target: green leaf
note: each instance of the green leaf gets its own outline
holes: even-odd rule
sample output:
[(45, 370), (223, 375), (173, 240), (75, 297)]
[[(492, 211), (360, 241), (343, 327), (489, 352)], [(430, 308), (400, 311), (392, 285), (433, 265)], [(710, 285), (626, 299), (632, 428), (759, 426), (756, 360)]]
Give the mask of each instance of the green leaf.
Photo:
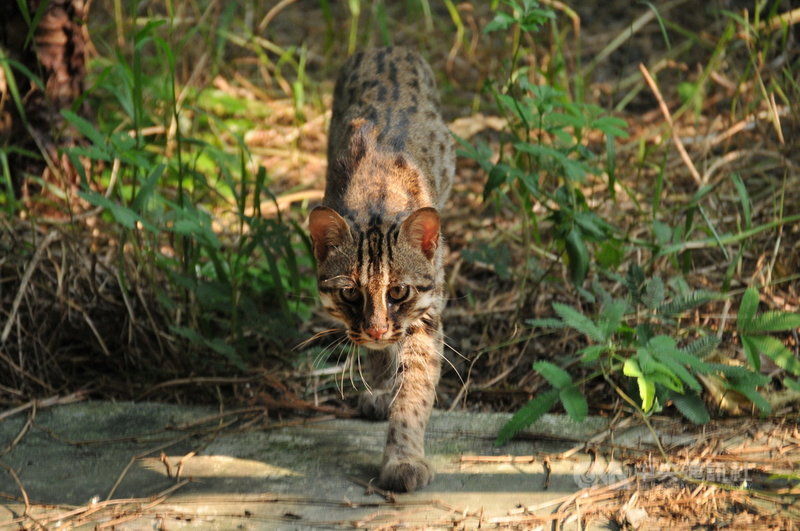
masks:
[(752, 341), (752, 336), (742, 335), (740, 337), (745, 355), (751, 366), (755, 371), (760, 371), (761, 364), (760, 363), (760, 358), (758, 348)]
[(129, 208), (114, 202), (104, 196), (92, 191), (87, 192), (79, 191), (79, 196), (91, 204), (97, 206), (107, 209), (112, 215), (118, 223), (129, 229), (133, 229), (140, 218), (134, 211)]
[(602, 221), (597, 215), (592, 212), (577, 212), (575, 215), (575, 222), (581, 228), (582, 235), (593, 241), (602, 241), (606, 239), (608, 232), (610, 232), (610, 226)]
[(800, 327), (800, 314), (796, 313), (777, 311), (768, 311), (754, 317), (740, 328), (741, 332), (752, 333), (787, 331), (795, 330)]
[(583, 363), (588, 363), (594, 361), (599, 358), (602, 354), (606, 352), (608, 347), (606, 345), (598, 344), (596, 345), (591, 345), (579, 350), (576, 354), (580, 356)]
[(682, 350), (675, 350), (666, 355), (677, 362), (688, 366), (698, 373), (706, 374), (715, 372), (715, 368), (710, 364), (703, 361), (691, 354)]
[(624, 261), (624, 250), (620, 241), (610, 238), (600, 244), (600, 246), (595, 256), (597, 261), (600, 266), (607, 269), (616, 268)]
[(746, 338), (751, 345), (761, 353), (773, 360), (775, 364), (796, 376), (800, 375), (800, 362), (794, 355), (781, 341), (774, 337), (770, 336), (742, 336), (743, 341)]
[(483, 200), (485, 201), (490, 197), (492, 192), (506, 182), (509, 174), (509, 167), (504, 164), (495, 164), (492, 168), (488, 176), (487, 181), (484, 187)]
[(183, 337), (198, 346), (202, 346), (222, 355), (239, 370), (246, 370), (245, 363), (233, 347), (220, 338), (206, 338), (191, 328), (176, 326), (170, 326), (170, 330), (174, 333)]
[(94, 125), (89, 122), (75, 113), (67, 109), (62, 109), (61, 112), (62, 116), (85, 137), (91, 141), (95, 146), (102, 147), (106, 146), (106, 137), (97, 130)]
[(658, 357), (659, 361), (665, 365), (672, 373), (691, 389), (697, 392), (701, 391), (702, 387), (695, 377), (670, 353), (663, 353)]
[(197, 219), (187, 218), (176, 221), (172, 228), (175, 233), (192, 237), (198, 241), (214, 249), (218, 249), (221, 245), (220, 241), (212, 229)]
[(610, 338), (617, 330), (622, 322), (624, 315), (628, 308), (627, 303), (622, 300), (616, 299), (603, 307), (599, 317), (599, 327), (603, 335), (606, 339)]
[(644, 271), (642, 269), (638, 264), (632, 264), (627, 271), (624, 283), (634, 302), (637, 303), (641, 301), (642, 289), (644, 285), (645, 281)]
[(559, 395), (559, 391), (555, 389), (551, 389), (536, 396), (516, 412), (509, 421), (500, 429), (495, 444), (499, 446), (505, 443), (521, 430), (529, 426), (535, 422), (554, 407), (558, 400)]
[(643, 302), (647, 308), (653, 310), (663, 303), (665, 296), (665, 290), (663, 280), (658, 276), (654, 276), (647, 284), (645, 288), (645, 292), (642, 298)]
[(746, 230), (749, 230), (752, 226), (751, 201), (745, 185), (738, 173), (731, 174), (731, 178), (739, 196), (742, 205), (742, 209), (744, 220), (744, 226)]
[(684, 389), (682, 381), (669, 370), (665, 365), (660, 362), (655, 362), (653, 367), (654, 371), (646, 375), (646, 379), (655, 383), (661, 384), (669, 389), (678, 393), (683, 393)]
[(707, 335), (699, 338), (685, 346), (682, 350), (687, 353), (697, 357), (697, 358), (702, 359), (709, 355), (716, 347), (720, 341), (719, 337), (712, 335)]
[(655, 238), (655, 242), (660, 246), (665, 246), (671, 241), (672, 237), (672, 230), (670, 226), (658, 220), (653, 220), (653, 231)]
[(729, 382), (728, 387), (739, 392), (751, 401), (762, 413), (767, 414), (771, 411), (771, 406), (767, 400), (756, 390), (756, 386), (750, 381)]
[(647, 378), (639, 377), (637, 381), (640, 397), (642, 401), (642, 409), (645, 413), (651, 410), (654, 403), (655, 395), (655, 383)]
[(589, 253), (581, 233), (578, 229), (574, 228), (567, 234), (565, 241), (565, 245), (569, 260), (570, 280), (576, 285), (582, 284), (587, 274), (589, 266)]
[(626, 121), (617, 117), (606, 116), (590, 121), (589, 127), (596, 129), (611, 137), (627, 138), (628, 134), (627, 130), (628, 125)]
[(515, 18), (511, 15), (507, 13), (503, 12), (499, 12), (495, 14), (494, 19), (487, 24), (484, 28), (483, 32), (488, 33), (500, 30), (504, 30), (515, 24), (517, 22)]
[(561, 389), (572, 384), (572, 378), (567, 372), (552, 363), (545, 361), (540, 361), (533, 364), (533, 369), (543, 376), (554, 388)]
[(651, 353), (658, 354), (673, 352), (678, 350), (676, 342), (673, 338), (665, 335), (658, 335), (648, 340), (647, 347)]
[(720, 372), (730, 381), (739, 382), (745, 382), (754, 387), (765, 385), (771, 380), (768, 376), (760, 374), (742, 366), (737, 366), (718, 363), (708, 363), (707, 365), (713, 370)]
[(559, 397), (565, 409), (573, 421), (580, 422), (585, 419), (588, 413), (588, 404), (586, 399), (577, 386), (573, 384), (562, 388), (559, 393)]
[(704, 403), (698, 394), (690, 393), (685, 394), (676, 394), (672, 396), (673, 403), (685, 418), (696, 424), (707, 424), (710, 420), (710, 416)]
[(584, 315), (571, 307), (560, 303), (553, 303), (553, 308), (558, 315), (562, 318), (566, 325), (580, 332), (598, 342), (605, 342), (607, 338), (594, 322)]
[(638, 361), (634, 358), (627, 358), (623, 365), (623, 375), (631, 377), (641, 377), (644, 375), (639, 365)]
[(469, 263), (478, 263), (492, 266), (500, 279), (507, 280), (511, 277), (511, 255), (510, 250), (507, 244), (503, 242), (494, 244), (490, 244), (483, 242), (476, 242), (467, 249), (463, 249), (461, 252), (462, 257)]
[(540, 319), (532, 319), (526, 320), (526, 324), (533, 327), (550, 328), (562, 328), (566, 326), (564, 322), (560, 320), (552, 318), (542, 318)]
[(676, 316), (696, 307), (718, 298), (718, 295), (711, 293), (702, 291), (698, 291), (685, 296), (678, 296), (671, 301), (662, 305), (657, 308), (657, 313), (669, 316)]
[(745, 291), (741, 301), (737, 317), (737, 328), (740, 332), (746, 329), (755, 316), (759, 302), (758, 290), (752, 286)]

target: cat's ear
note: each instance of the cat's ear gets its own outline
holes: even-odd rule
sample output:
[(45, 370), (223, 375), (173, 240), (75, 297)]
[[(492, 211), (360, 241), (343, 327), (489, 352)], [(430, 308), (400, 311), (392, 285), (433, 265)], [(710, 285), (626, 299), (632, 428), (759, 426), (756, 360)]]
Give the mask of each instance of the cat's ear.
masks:
[(328, 255), (331, 249), (341, 244), (349, 235), (349, 228), (347, 222), (335, 211), (327, 207), (321, 206), (317, 206), (311, 212), (309, 218), (309, 230), (313, 244), (314, 252), (316, 258), (318, 262), (324, 261)]
[(417, 210), (402, 223), (402, 230), (406, 237), (413, 245), (418, 246), (425, 256), (430, 260), (432, 259), (439, 242), (440, 226), (440, 218), (435, 208), (426, 207)]

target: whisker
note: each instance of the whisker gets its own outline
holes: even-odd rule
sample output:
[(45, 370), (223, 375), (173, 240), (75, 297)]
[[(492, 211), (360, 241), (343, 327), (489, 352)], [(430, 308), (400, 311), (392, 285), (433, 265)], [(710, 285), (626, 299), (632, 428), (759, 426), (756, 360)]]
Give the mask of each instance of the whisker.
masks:
[(391, 401), (390, 400), (389, 409), (390, 409), (399, 395), (405, 381), (405, 371), (401, 373), (399, 370), (400, 362), (400, 358), (399, 354), (395, 356), (395, 374), (396, 382), (398, 382), (394, 387), (396, 387), (394, 394)]
[[(350, 358), (350, 354), (352, 347), (352, 341), (349, 344), (350, 351), (349, 349), (346, 355), (344, 364), (342, 368), (341, 376), (340, 380), (337, 380), (337, 385), (339, 393), (342, 399), (344, 399), (344, 375), (347, 370), (347, 365)], [(341, 358), (343, 352), (341, 350), (337, 359), (337, 365), (339, 365)]]
[(354, 379), (353, 374), (354, 376), (354, 368), (356, 364), (360, 362), (359, 359), (359, 354), (357, 350), (351, 350), (351, 351), (348, 357), (349, 363), (349, 378), (351, 385), (352, 389), (357, 389), (355, 385)]
[(358, 372), (365, 389), (365, 391), (371, 394), (372, 394), (372, 390), (370, 385), (366, 378), (365, 378), (362, 370), (361, 357), (359, 356), (357, 357), (358, 363)]
[(450, 341), (454, 340), (452, 338), (443, 333), (443, 344), (447, 347), (464, 361), (469, 361), (469, 360), (466, 356), (462, 354), (456, 349), (447, 342), (448, 340)]
[[(440, 355), (440, 356), (453, 370), (459, 379), (463, 387), (465, 383), (462, 377), (457, 369), (453, 363), (445, 356), (443, 352)], [(443, 341), (444, 344), (454, 352), (466, 360), (466, 358), (458, 352), (446, 342)]]
[(323, 330), (304, 340), (295, 346), (292, 350), (299, 350), (304, 348), (313, 342), (321, 337), (332, 334), (338, 332), (344, 331), (344, 328), (331, 328), (329, 329)]
[(323, 361), (328, 359), (331, 353), (339, 347), (347, 338), (345, 337), (341, 337), (331, 344), (324, 347), (316, 357), (314, 363), (313, 367), (319, 367)]

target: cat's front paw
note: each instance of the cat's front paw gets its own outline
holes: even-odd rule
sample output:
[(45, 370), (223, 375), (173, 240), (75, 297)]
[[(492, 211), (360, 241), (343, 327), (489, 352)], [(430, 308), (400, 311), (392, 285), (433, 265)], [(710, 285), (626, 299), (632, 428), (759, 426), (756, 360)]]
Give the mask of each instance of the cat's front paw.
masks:
[(372, 390), (363, 392), (359, 397), (358, 408), (359, 413), (364, 417), (371, 420), (387, 420), (389, 416), (389, 407), (392, 401), (392, 394), (389, 390), (374, 389)]
[(424, 458), (418, 457), (401, 457), (403, 458), (390, 459), (383, 467), (380, 474), (379, 483), (384, 489), (396, 492), (411, 492), (425, 486), (430, 483), (434, 476), (433, 470), (431, 466)]

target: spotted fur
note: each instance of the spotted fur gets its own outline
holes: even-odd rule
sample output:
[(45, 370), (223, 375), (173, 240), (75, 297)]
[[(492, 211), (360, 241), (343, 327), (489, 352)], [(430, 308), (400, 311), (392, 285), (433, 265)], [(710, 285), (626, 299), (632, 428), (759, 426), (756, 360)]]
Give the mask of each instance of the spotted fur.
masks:
[(424, 458), (424, 433), (435, 398), (443, 346), (441, 315), (444, 304), (443, 246), (439, 215), (451, 188), (455, 163), (453, 143), (439, 110), (439, 103), (431, 68), (417, 53), (397, 46), (358, 52), (344, 64), (336, 83), (329, 137), (326, 189), (322, 205), (313, 210), (308, 222), (317, 261), (318, 287), (324, 309), (346, 326), (348, 338), (367, 349), (372, 375), (371, 389), (362, 395), (359, 406), (363, 416), (390, 420), (379, 481), (385, 488), (409, 492), (430, 483), (434, 471)]

